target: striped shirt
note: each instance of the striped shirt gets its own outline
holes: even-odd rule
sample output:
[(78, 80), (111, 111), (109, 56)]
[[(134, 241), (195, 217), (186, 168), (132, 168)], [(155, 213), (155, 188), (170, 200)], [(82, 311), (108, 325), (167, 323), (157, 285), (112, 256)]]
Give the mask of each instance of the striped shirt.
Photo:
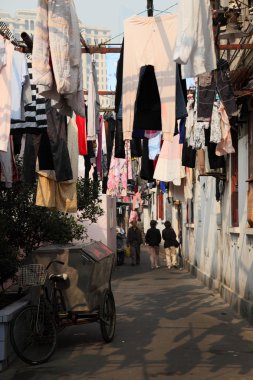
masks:
[(32, 97), (32, 103), (25, 105), (25, 121), (12, 120), (11, 125), (11, 133), (20, 129), (24, 132), (31, 133), (33, 132), (34, 128), (38, 131), (38, 129), (46, 128), (47, 126), (46, 103), (46, 99), (40, 95), (39, 95), (37, 86), (33, 84), (32, 67), (31, 59), (27, 61), (28, 69), (30, 78)]

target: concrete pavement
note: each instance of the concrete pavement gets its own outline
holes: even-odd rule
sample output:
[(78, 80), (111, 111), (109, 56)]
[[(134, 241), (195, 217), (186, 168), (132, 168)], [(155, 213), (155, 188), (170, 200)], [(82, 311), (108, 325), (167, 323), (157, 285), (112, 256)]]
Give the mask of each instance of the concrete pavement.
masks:
[(31, 367), (17, 359), (4, 373), (0, 374), (2, 380), (73, 380), (77, 379), (116, 380), (182, 379), (205, 380), (236, 380), (253, 379), (253, 327), (243, 320), (235, 316), (231, 310), (218, 295), (207, 289), (187, 272), (174, 269), (170, 271), (165, 267), (151, 271), (147, 253), (143, 250), (141, 256), (141, 266), (131, 267), (128, 257), (124, 266), (117, 267), (113, 275), (112, 285), (117, 307), (117, 322), (116, 333), (113, 343), (103, 344), (98, 323), (67, 328), (59, 335), (57, 351), (47, 364)]

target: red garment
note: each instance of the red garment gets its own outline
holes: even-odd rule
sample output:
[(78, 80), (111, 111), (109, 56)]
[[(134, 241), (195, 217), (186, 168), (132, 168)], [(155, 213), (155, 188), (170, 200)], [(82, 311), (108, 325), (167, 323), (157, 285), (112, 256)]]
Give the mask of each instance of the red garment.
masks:
[(82, 155), (87, 155), (88, 151), (87, 150), (87, 141), (86, 122), (86, 118), (85, 118), (78, 115), (76, 117), (76, 122), (78, 129), (78, 140), (79, 154)]

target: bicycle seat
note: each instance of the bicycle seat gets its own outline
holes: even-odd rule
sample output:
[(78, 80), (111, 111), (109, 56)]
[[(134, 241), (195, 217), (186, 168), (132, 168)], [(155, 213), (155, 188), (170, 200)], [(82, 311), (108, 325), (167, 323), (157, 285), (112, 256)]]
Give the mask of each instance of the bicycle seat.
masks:
[(68, 275), (65, 273), (61, 274), (53, 274), (49, 275), (49, 280), (54, 281), (52, 282), (57, 282), (66, 281), (68, 279)]

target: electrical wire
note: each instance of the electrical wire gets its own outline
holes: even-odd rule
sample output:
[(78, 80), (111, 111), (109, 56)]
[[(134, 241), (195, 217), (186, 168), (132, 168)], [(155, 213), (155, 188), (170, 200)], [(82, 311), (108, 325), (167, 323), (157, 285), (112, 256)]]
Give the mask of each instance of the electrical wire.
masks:
[(167, 8), (163, 10), (159, 11), (160, 12), (155, 15), (155, 16), (160, 15), (162, 13), (169, 13), (168, 10), (169, 10), (179, 4), (177, 3), (174, 4)]
[[(152, 9), (156, 12), (158, 12), (155, 16), (159, 15), (163, 13), (167, 13), (168, 11), (169, 10), (177, 5), (179, 3), (176, 3), (167, 8), (163, 10), (160, 10)], [(125, 33), (123, 32), (119, 34), (115, 36), (114, 36), (108, 40), (102, 43), (101, 43), (98, 45), (99, 47), (103, 45), (107, 45), (108, 43), (109, 42), (113, 40), (118, 37), (122, 36)], [(140, 15), (147, 12), (147, 9), (146, 9), (142, 11), (136, 14), (136, 15)]]

